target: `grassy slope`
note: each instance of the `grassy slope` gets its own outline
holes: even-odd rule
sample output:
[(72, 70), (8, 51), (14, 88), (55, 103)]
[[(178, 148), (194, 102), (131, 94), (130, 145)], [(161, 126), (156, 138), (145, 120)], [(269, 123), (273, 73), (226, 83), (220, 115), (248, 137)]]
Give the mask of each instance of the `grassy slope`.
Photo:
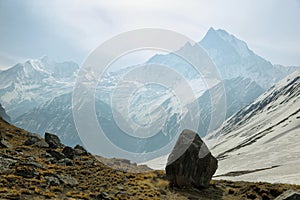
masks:
[[(167, 179), (166, 181), (164, 171), (153, 171), (141, 173), (132, 173), (114, 170), (103, 164), (90, 154), (82, 156), (78, 156), (73, 159), (74, 166), (61, 166), (57, 164), (52, 164), (45, 157), (45, 153), (48, 148), (41, 148), (34, 146), (25, 146), (24, 143), (28, 138), (28, 132), (7, 123), (0, 118), (0, 132), (4, 142), (9, 148), (0, 148), (0, 169), (0, 199), (100, 199), (105, 196), (109, 199), (209, 199), (272, 199), (289, 189), (300, 189), (300, 186), (284, 184), (254, 183), (245, 182), (215, 181), (211, 181), (211, 187), (203, 190), (191, 189), (180, 189), (170, 188)], [(49, 185), (45, 177), (55, 177), (61, 175), (74, 178), (79, 183), (71, 185), (61, 182), (57, 185)], [(24, 164), (30, 160), (42, 165), (43, 167), (32, 166)], [(5, 169), (5, 159), (16, 161), (10, 166)], [(31, 177), (24, 176), (24, 174), (29, 173), (35, 174)], [(61, 148), (56, 151), (62, 151)]]

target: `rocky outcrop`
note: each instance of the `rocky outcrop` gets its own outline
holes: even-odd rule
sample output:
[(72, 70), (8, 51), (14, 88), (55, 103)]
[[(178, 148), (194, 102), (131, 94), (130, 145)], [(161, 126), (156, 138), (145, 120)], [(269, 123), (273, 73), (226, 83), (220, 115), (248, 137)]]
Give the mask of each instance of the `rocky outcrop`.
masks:
[(46, 143), (48, 143), (50, 148), (57, 149), (55, 148), (60, 148), (64, 147), (64, 146), (61, 142), (58, 136), (54, 135), (55, 134), (47, 133), (46, 131), (45, 135), (45, 139)]
[(188, 187), (205, 188), (209, 187), (210, 181), (217, 168), (217, 158), (213, 157), (206, 145), (201, 139), (198, 134), (190, 130), (184, 130), (180, 135), (175, 146), (168, 159), (168, 162), (166, 168), (166, 175), (169, 180), (171, 185), (178, 187)]

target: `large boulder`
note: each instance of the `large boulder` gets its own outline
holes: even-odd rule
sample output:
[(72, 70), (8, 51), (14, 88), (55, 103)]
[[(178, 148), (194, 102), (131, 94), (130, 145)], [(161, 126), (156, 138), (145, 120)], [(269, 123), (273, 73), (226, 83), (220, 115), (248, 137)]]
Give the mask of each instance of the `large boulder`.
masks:
[(180, 135), (174, 148), (168, 158), (168, 162), (166, 168), (166, 174), (170, 184), (176, 187), (188, 187), (205, 188), (209, 187), (210, 181), (218, 166), (216, 158), (212, 156), (212, 155), (205, 143), (201, 139), (198, 134), (190, 130), (184, 130)]

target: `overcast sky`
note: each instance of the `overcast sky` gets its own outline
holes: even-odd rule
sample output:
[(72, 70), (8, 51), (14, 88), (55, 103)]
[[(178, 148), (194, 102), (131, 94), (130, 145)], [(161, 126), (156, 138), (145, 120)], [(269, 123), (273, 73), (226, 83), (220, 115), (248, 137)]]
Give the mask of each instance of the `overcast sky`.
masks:
[(37, 58), (47, 54), (51, 59), (59, 61), (72, 60), (82, 64), (88, 54), (104, 41), (122, 32), (140, 28), (166, 28), (184, 34), (196, 41), (200, 41), (209, 27), (221, 28), (247, 42), (250, 48), (260, 55), (273, 63), (278, 63), (286, 65), (300, 65), (300, 0), (212, 0), (121, 0), (117, 1), (111, 0), (41, 0), (0, 0), (0, 70), (30, 58)]

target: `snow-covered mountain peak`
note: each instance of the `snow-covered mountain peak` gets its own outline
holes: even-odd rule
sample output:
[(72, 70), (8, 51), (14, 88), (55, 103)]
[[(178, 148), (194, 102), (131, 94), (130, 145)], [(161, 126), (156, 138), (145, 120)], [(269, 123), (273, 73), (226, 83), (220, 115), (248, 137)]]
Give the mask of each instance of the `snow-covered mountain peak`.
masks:
[(232, 51), (234, 50), (239, 56), (243, 57), (247, 57), (252, 55), (253, 53), (248, 47), (248, 45), (243, 41), (234, 36), (235, 35), (230, 34), (224, 30), (220, 29), (216, 30), (214, 28), (210, 28), (205, 37), (201, 40), (200, 44), (207, 48), (216, 48), (216, 47), (220, 48), (220, 46), (223, 51)]
[(55, 96), (64, 92), (72, 90), (73, 86), (79, 66), (73, 62), (55, 62), (46, 57), (28, 60), (23, 63), (19, 63), (8, 69), (0, 72), (0, 99), (9, 114), (13, 119), (23, 113)]

